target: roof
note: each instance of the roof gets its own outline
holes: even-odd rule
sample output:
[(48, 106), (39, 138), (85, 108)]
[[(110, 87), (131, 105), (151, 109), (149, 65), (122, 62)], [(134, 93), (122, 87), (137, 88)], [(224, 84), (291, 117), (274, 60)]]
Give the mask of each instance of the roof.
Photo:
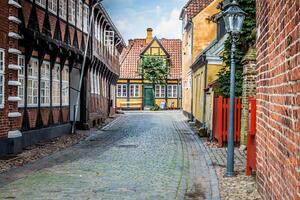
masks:
[(192, 19), (194, 17), (206, 7), (212, 2), (214, 1), (212, 0), (189, 0), (185, 5), (182, 10), (180, 18), (182, 19), (184, 18), (183, 14), (186, 13), (188, 19)]
[[(121, 55), (121, 67), (120, 78), (123, 79), (137, 79), (141, 78), (138, 74), (137, 72), (141, 53), (147, 48), (148, 44), (146, 43), (146, 39), (132, 39), (134, 40), (129, 40), (129, 44), (127, 48), (124, 49)], [(181, 77), (182, 63), (181, 58), (182, 54), (181, 51), (182, 47), (182, 43), (180, 39), (158, 39), (158, 40), (170, 56), (170, 72), (169, 79), (180, 79)]]

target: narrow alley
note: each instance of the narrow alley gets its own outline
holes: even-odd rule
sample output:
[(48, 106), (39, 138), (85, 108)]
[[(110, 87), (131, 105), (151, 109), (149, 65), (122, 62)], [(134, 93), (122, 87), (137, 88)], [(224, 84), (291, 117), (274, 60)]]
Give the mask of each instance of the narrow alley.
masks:
[(205, 148), (200, 140), (188, 126), (184, 117), (179, 111), (169, 111), (165, 112), (131, 112), (121, 116), (109, 125), (94, 133), (84, 141), (72, 147), (49, 156), (36, 162), (0, 175), (0, 199), (20, 199), (24, 200), (43, 199), (173, 199), (183, 199), (194, 195), (208, 199), (219, 199), (218, 183), (216, 174)]

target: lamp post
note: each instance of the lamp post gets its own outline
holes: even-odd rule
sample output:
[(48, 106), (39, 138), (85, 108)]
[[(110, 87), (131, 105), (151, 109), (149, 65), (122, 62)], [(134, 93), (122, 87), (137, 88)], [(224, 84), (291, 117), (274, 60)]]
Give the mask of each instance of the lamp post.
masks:
[(235, 77), (236, 65), (235, 60), (236, 48), (236, 44), (242, 31), (243, 24), (245, 17), (245, 12), (241, 10), (241, 9), (235, 0), (226, 6), (223, 12), (223, 18), (225, 23), (225, 27), (228, 33), (230, 34), (232, 42), (231, 51), (230, 84), (230, 107), (228, 135), (228, 141), (227, 162), (227, 166), (226, 170), (225, 177), (231, 177), (235, 175), (234, 170), (234, 125), (235, 95)]

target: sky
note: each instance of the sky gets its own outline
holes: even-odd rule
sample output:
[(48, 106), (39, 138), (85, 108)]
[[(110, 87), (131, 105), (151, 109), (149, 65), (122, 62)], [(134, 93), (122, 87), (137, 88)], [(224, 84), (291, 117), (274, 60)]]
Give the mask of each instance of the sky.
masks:
[(181, 22), (179, 19), (180, 12), (187, 0), (103, 0), (103, 4), (113, 21), (116, 26), (121, 33), (123, 37), (126, 42), (130, 39), (139, 38), (146, 38), (146, 30), (148, 27), (153, 28), (153, 35), (159, 38), (165, 38), (174, 39), (181, 38)]

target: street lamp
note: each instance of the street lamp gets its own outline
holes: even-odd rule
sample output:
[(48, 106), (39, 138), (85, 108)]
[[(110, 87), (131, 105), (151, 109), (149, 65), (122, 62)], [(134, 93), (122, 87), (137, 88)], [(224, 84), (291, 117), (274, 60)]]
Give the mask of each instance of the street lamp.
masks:
[(234, 125), (235, 95), (235, 70), (236, 66), (235, 59), (236, 48), (236, 44), (242, 31), (243, 24), (245, 17), (245, 13), (239, 6), (235, 0), (233, 0), (230, 4), (226, 6), (223, 12), (223, 18), (225, 23), (225, 27), (228, 33), (230, 34), (232, 42), (231, 51), (231, 65), (230, 74), (231, 72), (230, 79), (230, 108), (228, 138), (227, 164), (226, 172), (224, 177), (231, 177), (235, 175), (234, 172)]

